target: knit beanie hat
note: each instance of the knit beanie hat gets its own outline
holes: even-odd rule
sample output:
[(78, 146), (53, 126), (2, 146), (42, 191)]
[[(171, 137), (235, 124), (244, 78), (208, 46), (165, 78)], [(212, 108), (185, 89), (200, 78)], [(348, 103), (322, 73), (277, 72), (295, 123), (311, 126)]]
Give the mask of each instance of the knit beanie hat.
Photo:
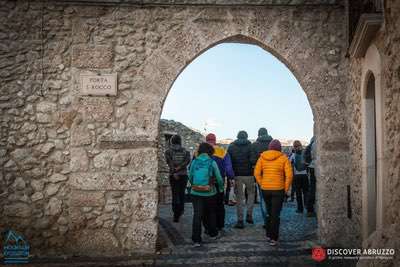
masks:
[(248, 135), (246, 131), (239, 131), (238, 135), (237, 136), (238, 139), (247, 139), (248, 137)]
[(261, 136), (268, 136), (268, 132), (266, 128), (263, 127), (258, 130), (258, 134), (259, 138)]
[(212, 133), (209, 133), (206, 137), (206, 142), (212, 145), (216, 145), (216, 135)]
[(281, 152), (281, 144), (279, 140), (275, 139), (271, 141), (268, 148), (269, 150), (273, 150)]
[(173, 135), (171, 138), (171, 144), (176, 145), (181, 145), (182, 143), (181, 137), (178, 135)]

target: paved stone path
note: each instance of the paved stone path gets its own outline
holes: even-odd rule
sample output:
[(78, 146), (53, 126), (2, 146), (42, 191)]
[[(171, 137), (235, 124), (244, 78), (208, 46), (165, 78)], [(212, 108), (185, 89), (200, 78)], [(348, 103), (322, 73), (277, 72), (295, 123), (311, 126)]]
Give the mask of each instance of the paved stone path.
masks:
[(83, 257), (64, 259), (34, 259), (25, 266), (56, 267), (73, 267), (94, 266), (98, 267), (127, 266), (194, 267), (225, 267), (285, 266), (289, 267), (300, 266), (341, 266), (345, 267), (356, 266), (353, 261), (326, 261), (320, 264), (311, 259), (311, 248), (318, 245), (317, 236), (317, 218), (309, 218), (304, 214), (295, 213), (296, 207), (295, 202), (286, 202), (281, 215), (280, 242), (277, 247), (271, 247), (265, 240), (265, 233), (262, 226), (263, 222), (259, 206), (255, 204), (254, 216), (255, 225), (246, 224), (244, 229), (236, 229), (232, 227), (236, 222), (236, 207), (226, 206), (226, 225), (224, 235), (216, 241), (204, 240), (203, 246), (199, 248), (192, 247), (191, 234), (192, 212), (192, 203), (186, 203), (185, 212), (179, 223), (172, 222), (172, 214), (170, 205), (160, 205), (159, 210), (159, 239), (157, 243), (158, 249), (157, 255), (139, 255), (126, 257), (102, 258), (87, 258)]
[(296, 207), (295, 202), (289, 202), (284, 204), (281, 216), (280, 243), (278, 247), (271, 247), (265, 240), (265, 231), (262, 226), (263, 222), (259, 205), (254, 206), (254, 225), (245, 224), (245, 229), (236, 229), (232, 227), (236, 222), (236, 207), (226, 206), (226, 225), (224, 234), (218, 241), (205, 241), (201, 248), (192, 248), (191, 233), (192, 211), (190, 203), (186, 203), (185, 214), (178, 223), (173, 223), (170, 205), (161, 205), (160, 210), (160, 254), (156, 261), (156, 266), (272, 266), (318, 266), (311, 258), (311, 248), (318, 243), (316, 239), (317, 223), (316, 218), (309, 218), (304, 214), (295, 213)]

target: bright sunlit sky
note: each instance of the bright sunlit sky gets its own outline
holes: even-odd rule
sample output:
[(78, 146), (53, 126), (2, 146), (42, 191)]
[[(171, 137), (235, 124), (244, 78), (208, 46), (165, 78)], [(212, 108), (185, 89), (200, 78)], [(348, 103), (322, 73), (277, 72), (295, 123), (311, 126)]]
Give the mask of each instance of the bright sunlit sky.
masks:
[(216, 134), (218, 139), (235, 138), (239, 130), (247, 130), (250, 139), (256, 139), (259, 127), (266, 127), (273, 138), (309, 140), (312, 136), (313, 126), (313, 116), (306, 96), (300, 85), (289, 69), (275, 57), (258, 46), (243, 44), (221, 44), (208, 50), (193, 61), (179, 76), (172, 87), (167, 98), (163, 109), (162, 118), (175, 120), (203, 132), (212, 132)]

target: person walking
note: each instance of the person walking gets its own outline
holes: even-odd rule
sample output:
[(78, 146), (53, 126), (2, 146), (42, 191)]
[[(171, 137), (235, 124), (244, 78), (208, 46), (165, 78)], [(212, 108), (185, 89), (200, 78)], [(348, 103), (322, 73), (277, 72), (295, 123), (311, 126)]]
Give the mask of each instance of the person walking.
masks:
[[(250, 158), (253, 170), (253, 172), (258, 159), (263, 152), (268, 150), (269, 143), (274, 139), (268, 134), (268, 130), (263, 127), (258, 130), (258, 137), (254, 143), (252, 143), (251, 148), (251, 158)], [(265, 219), (266, 217), (265, 211), (263, 206), (264, 202), (262, 194), (262, 192), (259, 186), (255, 182), (256, 189), (256, 193), (257, 191), (260, 199), (260, 207), (263, 218)], [(257, 196), (257, 192), (255, 198), (256, 201)], [(265, 221), (264, 223), (264, 229), (265, 227)]]
[(244, 229), (244, 218), (243, 214), (245, 197), (244, 196), (244, 185), (247, 190), (248, 196), (248, 200), (246, 204), (247, 210), (246, 222), (250, 224), (254, 224), (253, 217), (254, 196), (255, 190), (255, 182), (253, 174), (252, 167), (250, 159), (251, 155), (251, 143), (248, 139), (248, 134), (244, 131), (240, 131), (237, 136), (237, 140), (230, 144), (228, 148), (228, 152), (231, 158), (233, 169), (235, 176), (235, 192), (237, 199), (237, 223), (234, 228)]
[(314, 217), (316, 216), (314, 207), (315, 203), (316, 189), (315, 165), (316, 159), (316, 138), (313, 136), (310, 141), (310, 143), (306, 148), (304, 152), (304, 159), (307, 166), (308, 175), (309, 181), (308, 197), (307, 204), (307, 217)]
[(307, 199), (308, 187), (308, 178), (307, 171), (303, 156), (303, 151), (301, 142), (297, 139), (293, 144), (294, 151), (291, 155), (290, 160), (292, 164), (294, 175), (292, 188), (294, 188), (296, 195), (297, 204), (297, 208), (296, 213), (303, 213), (304, 207), (308, 198)]
[(193, 208), (192, 239), (195, 248), (201, 246), (202, 240), (201, 234), (202, 232), (202, 222), (206, 217), (207, 222), (206, 223), (209, 236), (214, 239), (218, 238), (218, 231), (216, 225), (216, 206), (217, 204), (216, 195), (218, 191), (223, 191), (223, 182), (216, 162), (210, 157), (213, 155), (214, 151), (213, 147), (207, 143), (201, 143), (198, 150), (198, 155), (192, 162), (189, 172), (189, 181), (191, 185), (190, 193), (192, 198)]
[[(225, 176), (227, 179), (227, 191), (234, 183), (234, 174), (231, 161), (230, 155), (226, 152), (224, 148), (216, 145), (216, 138), (215, 134), (211, 133), (206, 136), (206, 142), (213, 146), (214, 152), (211, 158), (216, 162), (222, 178), (223, 182), (225, 181)], [(217, 227), (218, 231), (222, 231), (224, 227), (225, 223), (225, 209), (224, 204), (225, 200), (224, 191), (223, 189), (218, 191), (216, 196), (217, 202), (216, 213), (216, 217)], [(229, 191), (228, 193), (227, 193), (229, 198)]]
[(173, 135), (170, 140), (170, 147), (166, 150), (165, 155), (166, 161), (169, 167), (169, 180), (172, 192), (172, 206), (174, 222), (179, 222), (179, 218), (184, 212), (185, 196), (185, 192), (188, 179), (187, 167), (190, 162), (190, 152), (182, 147), (182, 141), (180, 135)]
[(269, 150), (262, 153), (256, 164), (254, 175), (257, 182), (261, 187), (267, 211), (266, 226), (266, 237), (270, 245), (274, 246), (278, 245), (280, 220), (280, 214), (285, 196), (287, 193), (292, 182), (293, 174), (290, 162), (287, 156), (281, 152), (281, 144), (279, 140), (273, 139), (269, 145)]

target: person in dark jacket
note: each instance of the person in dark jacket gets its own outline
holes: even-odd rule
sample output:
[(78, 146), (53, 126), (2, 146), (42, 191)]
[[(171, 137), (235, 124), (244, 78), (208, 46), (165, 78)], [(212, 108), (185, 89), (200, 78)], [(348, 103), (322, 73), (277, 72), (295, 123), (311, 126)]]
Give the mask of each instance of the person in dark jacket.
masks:
[[(227, 184), (228, 182), (227, 188), (230, 188), (230, 185), (234, 183), (234, 174), (231, 161), (230, 155), (226, 152), (224, 148), (216, 145), (216, 138), (215, 134), (211, 133), (206, 136), (206, 142), (211, 145), (212, 145), (214, 149), (214, 154), (213, 152), (212, 158), (217, 164), (219, 170), (222, 177), (223, 181), (225, 181), (225, 177), (227, 177)], [(217, 207), (216, 214), (217, 224), (217, 228), (220, 232), (224, 227), (225, 218), (224, 195), (224, 190), (218, 192), (216, 196), (217, 200)]]
[(268, 130), (265, 128), (260, 128), (258, 132), (258, 137), (256, 141), (252, 144), (251, 149), (251, 162), (253, 167), (255, 166), (260, 156), (263, 152), (268, 150), (269, 143), (274, 139), (268, 134)]
[(237, 140), (230, 144), (228, 148), (228, 152), (231, 158), (233, 169), (235, 176), (235, 191), (237, 198), (237, 215), (238, 219), (237, 223), (235, 227), (240, 229), (244, 228), (243, 215), (244, 195), (244, 191), (243, 186), (245, 186), (247, 190), (248, 196), (248, 200), (246, 204), (247, 208), (247, 213), (246, 222), (253, 225), (253, 215), (252, 217), (254, 203), (255, 183), (251, 161), (251, 143), (248, 139), (248, 134), (244, 131), (240, 131), (237, 136)]
[[(267, 129), (263, 127), (259, 129), (258, 133), (258, 137), (256, 141), (251, 145), (251, 158), (250, 158), (253, 169), (253, 171), (255, 166), (257, 162), (257, 161), (262, 153), (268, 150), (268, 147), (270, 143), (273, 139), (269, 134)], [(261, 190), (256, 183), (255, 188), (256, 186), (255, 203), (256, 203), (257, 196), (257, 192), (259, 193), (260, 201), (260, 206), (262, 214), (264, 219), (266, 218), (265, 213), (264, 207), (263, 206), (264, 202)]]
[(169, 179), (171, 187), (172, 193), (172, 208), (174, 215), (174, 222), (179, 222), (180, 216), (184, 213), (185, 193), (188, 177), (187, 167), (190, 162), (190, 153), (186, 149), (182, 147), (182, 143), (180, 135), (173, 135), (170, 140), (170, 146), (168, 150), (166, 150), (165, 155), (166, 161), (169, 167)]
[[(260, 156), (263, 152), (268, 150), (269, 143), (274, 139), (268, 134), (268, 130), (266, 128), (262, 127), (263, 128), (260, 128), (258, 132), (258, 136), (257, 140), (253, 143), (252, 142), (251, 151), (251, 163), (254, 170), (254, 168)], [(257, 203), (257, 192), (255, 195), (255, 203)], [(260, 204), (262, 205), (263, 201), (262, 199), (261, 200)], [(261, 193), (259, 198), (262, 198), (262, 197)], [(256, 192), (259, 191), (258, 189)]]

